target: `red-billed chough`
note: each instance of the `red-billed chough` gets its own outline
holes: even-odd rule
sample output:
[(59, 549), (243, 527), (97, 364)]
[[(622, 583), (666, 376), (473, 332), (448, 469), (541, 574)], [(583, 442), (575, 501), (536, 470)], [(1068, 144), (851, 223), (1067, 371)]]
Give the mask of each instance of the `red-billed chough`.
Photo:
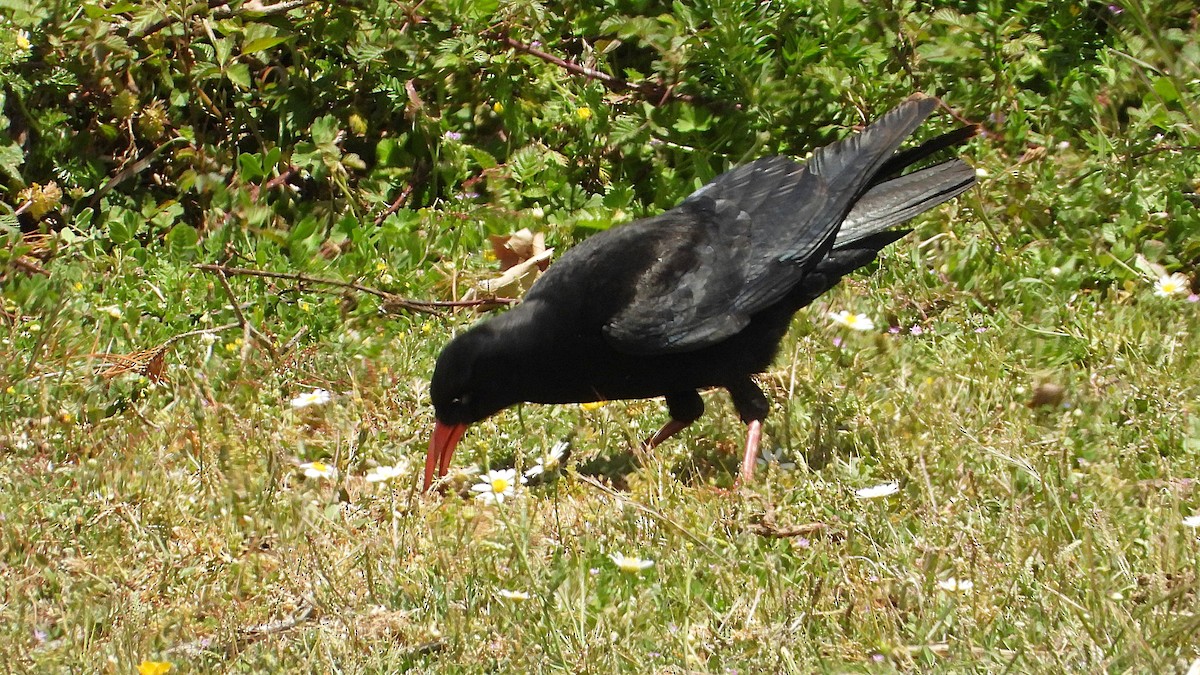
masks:
[(751, 479), (768, 402), (752, 377), (769, 366), (794, 313), (834, 286), (846, 274), (873, 261), (879, 250), (909, 232), (890, 229), (962, 193), (975, 182), (975, 171), (958, 158), (900, 175), (903, 169), (974, 135), (974, 127), (963, 127), (900, 153), (898, 147), (938, 106), (935, 98), (916, 94), (858, 134), (818, 150), (803, 165), (781, 156), (761, 158), (722, 174), (667, 212), (606, 230), (571, 249), (540, 278), (517, 307), (482, 322), (451, 340), (438, 358), (430, 388), (437, 419), (425, 465), (424, 488), (446, 473), (454, 450), (468, 426), (518, 402), (573, 403), (664, 396), (672, 419), (645, 444), (652, 448), (697, 419), (704, 412), (700, 389), (725, 387), (749, 432), (739, 480)]

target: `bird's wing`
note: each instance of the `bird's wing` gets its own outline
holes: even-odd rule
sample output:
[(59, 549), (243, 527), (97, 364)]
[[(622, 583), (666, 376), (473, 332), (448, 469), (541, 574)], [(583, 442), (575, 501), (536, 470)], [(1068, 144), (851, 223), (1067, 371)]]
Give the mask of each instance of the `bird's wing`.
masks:
[(755, 313), (783, 299), (831, 247), (840, 224), (869, 183), (902, 143), (936, 107), (936, 99), (915, 95), (857, 135), (817, 150), (803, 166), (782, 156), (759, 159), (720, 175), (661, 217), (664, 225), (672, 228), (672, 234), (661, 238), (657, 259), (644, 272), (633, 297), (604, 327), (605, 336), (614, 347), (627, 353), (644, 354), (691, 351), (722, 341), (743, 329)]

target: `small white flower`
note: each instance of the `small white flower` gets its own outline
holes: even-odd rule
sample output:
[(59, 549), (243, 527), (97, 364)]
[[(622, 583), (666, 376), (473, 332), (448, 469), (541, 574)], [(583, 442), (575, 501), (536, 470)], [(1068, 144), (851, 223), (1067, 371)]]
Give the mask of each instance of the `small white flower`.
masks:
[(963, 579), (958, 579), (954, 577), (949, 577), (937, 582), (938, 588), (944, 591), (951, 592), (969, 593), (973, 588), (974, 584), (971, 580)]
[(860, 499), (872, 499), (889, 496), (899, 492), (899, 488), (898, 481), (892, 481), (878, 485), (859, 489), (855, 491), (855, 496)]
[(1189, 281), (1187, 277), (1180, 273), (1172, 273), (1174, 274), (1161, 276), (1155, 283), (1155, 295), (1161, 297), (1170, 297), (1176, 295), (1183, 294), (1188, 291)]
[(782, 450), (776, 451), (764, 450), (761, 454), (757, 461), (758, 468), (764, 469), (773, 464), (777, 466), (780, 470), (789, 471), (796, 468), (795, 462), (788, 460), (784, 455)]
[(872, 320), (864, 314), (854, 314), (845, 310), (835, 312), (831, 312), (827, 315), (837, 324), (854, 330), (863, 331), (873, 330), (875, 326)]
[(391, 466), (381, 466), (371, 469), (365, 476), (366, 480), (371, 483), (384, 482), (408, 473), (410, 466), (408, 460), (404, 459)]
[(318, 461), (301, 463), (299, 467), (303, 472), (306, 477), (317, 479), (332, 479), (336, 477), (336, 468), (331, 465)]
[(608, 555), (611, 561), (615, 564), (620, 571), (630, 574), (637, 574), (653, 566), (655, 561), (634, 556), (628, 556), (618, 553)]
[(122, 311), (118, 306), (114, 305), (107, 305), (109, 306), (97, 307), (97, 311), (102, 312), (108, 315), (112, 318), (118, 320), (122, 318)]
[(503, 599), (518, 602), (523, 602), (530, 599), (531, 595), (527, 592), (504, 589), (499, 589), (496, 594)]
[(1182, 518), (1182, 523), (1185, 527), (1194, 528), (1200, 528), (1200, 513), (1195, 515), (1189, 516)]
[[(471, 491), (476, 492), (475, 499), (488, 504), (502, 504), (506, 498), (514, 497), (518, 479), (515, 469), (492, 470), (480, 477), (480, 482), (471, 487)], [(525, 476), (521, 476), (519, 480), (522, 485), (526, 482)]]
[(326, 390), (320, 388), (298, 395), (290, 401), (291, 407), (297, 410), (307, 408), (311, 406), (317, 406), (327, 404), (331, 399), (331, 394)]
[(541, 475), (548, 472), (552, 472), (558, 469), (561, 463), (564, 454), (569, 445), (568, 441), (560, 441), (541, 456), (537, 458), (535, 465), (524, 472), (525, 476), (530, 478)]

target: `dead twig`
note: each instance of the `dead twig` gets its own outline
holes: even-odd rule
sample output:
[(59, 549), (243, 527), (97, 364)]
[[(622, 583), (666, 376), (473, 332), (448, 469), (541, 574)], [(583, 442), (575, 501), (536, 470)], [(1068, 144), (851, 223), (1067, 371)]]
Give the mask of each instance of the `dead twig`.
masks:
[(750, 531), (761, 536), (775, 538), (787, 538), (801, 536), (806, 536), (822, 532), (828, 527), (825, 523), (817, 522), (788, 526), (778, 526), (761, 522), (750, 525)]
[(764, 512), (758, 521), (750, 525), (749, 530), (753, 533), (764, 537), (779, 538), (802, 537), (826, 531), (829, 527), (826, 523), (816, 522), (794, 525), (780, 526), (776, 524), (775, 505), (767, 501)]
[[(253, 338), (259, 342), (268, 352), (274, 362), (278, 360), (278, 355), (271, 340), (262, 333), (247, 320), (239, 305), (231, 287), (223, 270), (217, 269), (217, 278), (230, 302), (239, 325), (243, 328), (246, 338)], [(249, 344), (249, 339), (245, 342)]]
[(599, 82), (613, 92), (620, 93), (633, 91), (660, 107), (670, 101), (677, 101), (714, 107), (740, 109), (740, 105), (705, 99), (695, 95), (675, 92), (675, 85), (668, 86), (648, 81), (634, 83), (598, 70), (565, 60), (531, 45), (523, 43), (502, 32), (486, 33), (486, 36), (522, 53), (528, 54), (570, 72)]
[[(462, 307), (491, 307), (512, 304), (517, 300), (510, 298), (485, 298), (462, 301), (423, 301), (406, 298), (378, 289), (356, 283), (316, 277), (298, 273), (288, 273), (227, 266), (215, 264), (196, 264), (197, 269), (214, 273), (219, 277), (223, 275), (234, 276), (247, 276), (287, 280), (303, 284), (324, 285), (349, 289), (383, 298), (385, 310), (400, 309), (430, 314), (439, 314), (441, 310)], [(236, 312), (240, 315), (240, 309)]]
[(691, 531), (675, 520), (655, 509), (632, 500), (588, 476), (579, 474), (578, 479), (616, 502), (630, 506), (657, 520), (673, 527), (685, 536), (715, 556), (724, 559), (724, 555), (713, 547), (699, 535)]

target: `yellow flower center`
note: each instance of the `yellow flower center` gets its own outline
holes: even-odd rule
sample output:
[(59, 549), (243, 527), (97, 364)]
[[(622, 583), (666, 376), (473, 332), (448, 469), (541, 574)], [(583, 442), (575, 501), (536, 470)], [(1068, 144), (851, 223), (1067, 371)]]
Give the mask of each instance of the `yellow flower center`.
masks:
[(1178, 284), (1172, 280), (1171, 281), (1167, 281), (1162, 284), (1162, 291), (1169, 293), (1175, 293), (1179, 288)]
[(509, 481), (503, 478), (494, 478), (491, 482), (491, 488), (494, 493), (502, 493), (508, 490), (510, 486)]
[(323, 473), (327, 472), (327, 465), (322, 462), (313, 462), (310, 467), (315, 471)]

